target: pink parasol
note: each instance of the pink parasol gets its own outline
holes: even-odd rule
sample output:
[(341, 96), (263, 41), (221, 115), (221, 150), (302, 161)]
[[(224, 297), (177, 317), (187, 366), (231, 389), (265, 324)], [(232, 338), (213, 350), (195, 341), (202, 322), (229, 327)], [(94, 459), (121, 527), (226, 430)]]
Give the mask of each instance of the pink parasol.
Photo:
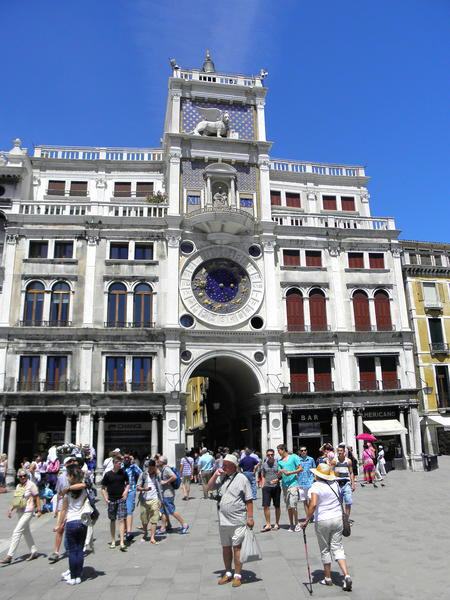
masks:
[(373, 442), (377, 441), (377, 438), (373, 435), (369, 433), (363, 433), (358, 435), (357, 434), (356, 439), (359, 440)]

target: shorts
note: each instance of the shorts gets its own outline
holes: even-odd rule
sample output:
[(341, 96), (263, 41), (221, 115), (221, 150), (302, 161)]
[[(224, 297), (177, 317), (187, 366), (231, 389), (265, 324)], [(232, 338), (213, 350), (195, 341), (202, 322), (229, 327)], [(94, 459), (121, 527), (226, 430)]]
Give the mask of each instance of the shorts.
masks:
[(343, 503), (348, 506), (352, 506), (352, 490), (350, 481), (348, 481), (342, 486), (340, 486), (340, 491)]
[(299, 487), (299, 500), (302, 502), (308, 502), (308, 493), (309, 487)]
[(112, 521), (125, 519), (127, 515), (126, 501), (122, 499), (117, 500), (110, 500), (108, 503), (108, 518)]
[(185, 485), (189, 485), (191, 482), (191, 476), (189, 475), (185, 476), (183, 476), (182, 481), (183, 484)]
[(280, 504), (281, 490), (279, 486), (270, 487), (266, 486), (262, 488), (262, 507), (270, 507), (272, 500), (274, 508), (280, 508)]
[(150, 522), (151, 525), (155, 525), (158, 523), (160, 516), (160, 504), (158, 499), (155, 498), (150, 500), (144, 500), (141, 504), (141, 511), (140, 515), (143, 526), (147, 526)]
[(283, 494), (287, 509), (297, 509), (297, 505), (299, 500), (299, 490), (298, 486), (292, 486), (288, 488), (283, 488)]
[(241, 546), (244, 538), (246, 529), (246, 525), (230, 525), (232, 526), (224, 525), (219, 525), (219, 530), (220, 540), (222, 547), (232, 547)]
[(176, 510), (174, 502), (174, 497), (164, 497), (163, 500), (165, 511), (166, 511), (168, 515), (172, 515)]
[(127, 516), (128, 516), (132, 515), (135, 508), (136, 492), (136, 490), (130, 490), (127, 497), (126, 504)]

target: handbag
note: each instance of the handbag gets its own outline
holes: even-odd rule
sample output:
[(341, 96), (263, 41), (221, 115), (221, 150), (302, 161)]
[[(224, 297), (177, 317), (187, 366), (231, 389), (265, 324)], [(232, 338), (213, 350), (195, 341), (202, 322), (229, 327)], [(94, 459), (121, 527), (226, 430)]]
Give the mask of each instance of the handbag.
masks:
[(350, 537), (351, 533), (351, 527), (349, 517), (346, 513), (344, 507), (343, 502), (341, 496), (337, 494), (330, 484), (328, 484), (330, 488), (338, 499), (339, 502), (341, 506), (342, 514), (343, 529), (342, 534), (345, 537)]
[(17, 510), (24, 510), (26, 507), (27, 503), (27, 499), (24, 497), (25, 489), (16, 489), (14, 492), (11, 507)]
[(240, 559), (241, 563), (255, 562), (256, 561), (262, 560), (262, 554), (254, 533), (253, 529), (246, 527), (243, 541), (241, 546)]

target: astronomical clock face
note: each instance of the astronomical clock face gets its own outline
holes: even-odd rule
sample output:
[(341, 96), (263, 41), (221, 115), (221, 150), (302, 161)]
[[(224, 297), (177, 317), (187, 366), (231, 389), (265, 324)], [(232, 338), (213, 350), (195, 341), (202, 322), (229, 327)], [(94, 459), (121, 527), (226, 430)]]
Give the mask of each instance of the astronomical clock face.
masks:
[(213, 247), (202, 250), (192, 257), (183, 270), (181, 276), (180, 293), (186, 308), (199, 319), (210, 324), (228, 326), (241, 323), (252, 316), (259, 309), (263, 296), (263, 282), (260, 272), (248, 256), (238, 250), (225, 247)]

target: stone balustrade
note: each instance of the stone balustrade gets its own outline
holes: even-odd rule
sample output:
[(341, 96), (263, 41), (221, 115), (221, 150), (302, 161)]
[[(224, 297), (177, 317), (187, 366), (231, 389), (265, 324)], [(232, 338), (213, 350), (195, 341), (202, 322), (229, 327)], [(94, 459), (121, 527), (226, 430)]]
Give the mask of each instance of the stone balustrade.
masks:
[(161, 149), (141, 148), (117, 148), (95, 147), (80, 147), (40, 146), (36, 146), (34, 150), (34, 158), (40, 158), (70, 160), (87, 160), (91, 161), (96, 160), (127, 161), (163, 161), (163, 154)]
[(286, 208), (282, 212), (275, 210), (272, 206), (272, 220), (282, 226), (309, 227), (335, 228), (344, 229), (361, 229), (379, 231), (396, 229), (394, 218), (369, 217), (331, 215), (325, 214), (304, 214), (298, 213), (286, 214)]
[(12, 204), (11, 213), (15, 214), (49, 216), (88, 216), (111, 217), (129, 217), (162, 218), (166, 216), (168, 208), (167, 204), (132, 203), (88, 202), (66, 202), (62, 201), (48, 202), (23, 202), (17, 201)]
[(365, 169), (361, 166), (329, 165), (318, 163), (293, 161), (282, 159), (272, 159), (270, 162), (270, 169), (274, 171), (297, 173), (310, 173), (318, 175), (349, 177), (365, 177)]

